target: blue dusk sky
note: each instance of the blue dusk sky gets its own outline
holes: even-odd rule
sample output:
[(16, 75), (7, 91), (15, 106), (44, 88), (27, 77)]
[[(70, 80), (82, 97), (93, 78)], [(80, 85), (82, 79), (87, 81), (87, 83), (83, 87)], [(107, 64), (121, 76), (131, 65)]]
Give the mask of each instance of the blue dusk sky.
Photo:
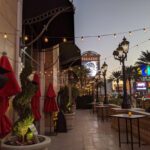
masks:
[[(113, 51), (117, 48), (119, 43), (122, 42), (124, 35), (130, 43), (130, 47), (127, 60), (125, 65), (134, 65), (135, 62), (140, 55), (142, 51), (150, 50), (150, 35), (150, 0), (75, 0), (73, 1), (75, 8), (75, 37), (76, 45), (80, 48), (81, 52), (90, 51), (95, 51), (101, 55), (101, 64), (103, 64), (105, 57), (108, 65), (108, 77), (112, 71), (120, 70), (121, 68), (119, 61), (115, 60), (112, 55)], [(133, 31), (136, 29), (141, 29), (149, 27), (146, 33), (142, 30), (137, 32), (132, 32), (132, 35), (129, 35), (128, 31)], [(98, 40), (98, 35), (114, 34), (115, 32), (117, 35), (115, 39), (114, 35), (102, 36), (100, 40)], [(76, 38), (84, 36), (96, 36), (94, 37), (86, 37), (82, 42), (81, 38)], [(117, 34), (121, 32), (128, 32), (123, 34)]]

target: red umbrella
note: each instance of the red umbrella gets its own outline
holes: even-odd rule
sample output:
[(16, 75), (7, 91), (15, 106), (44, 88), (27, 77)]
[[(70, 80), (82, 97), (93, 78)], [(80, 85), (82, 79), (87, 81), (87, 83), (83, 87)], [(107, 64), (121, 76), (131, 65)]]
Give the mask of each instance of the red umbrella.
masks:
[(49, 84), (48, 90), (46, 96), (46, 98), (44, 104), (44, 112), (50, 113), (59, 111), (58, 106), (55, 100), (56, 95), (54, 90), (52, 84)]
[(32, 112), (34, 116), (34, 118), (36, 121), (40, 120), (41, 116), (40, 111), (40, 99), (41, 95), (40, 86), (40, 79), (38, 75), (38, 73), (37, 75), (35, 72), (33, 81), (37, 83), (38, 87), (38, 90), (32, 98), (31, 102)]
[(0, 69), (3, 69), (9, 71), (4, 74), (3, 75), (8, 78), (8, 82), (4, 85), (4, 87), (0, 89), (0, 136), (3, 137), (11, 131), (11, 125), (10, 121), (5, 114), (5, 113), (7, 110), (9, 106), (9, 97), (14, 95), (20, 92), (21, 90), (21, 89), (18, 84), (13, 71), (7, 56), (5, 55), (3, 55), (0, 59)]
[(54, 89), (53, 90), (53, 86), (54, 85), (50, 84), (49, 85), (46, 96), (44, 104), (44, 112), (51, 114), (50, 115), (50, 135), (52, 132), (51, 133), (52, 129), (52, 125), (54, 124), (53, 116), (53, 112), (58, 112), (59, 111), (58, 106), (55, 100), (56, 95)]
[(15, 75), (13, 71), (10, 63), (7, 56), (5, 55), (3, 55), (0, 59), (0, 67), (6, 69), (4, 70), (8, 70), (9, 72), (4, 74), (4, 76), (8, 78), (8, 81), (5, 85), (0, 91), (0, 95), (5, 96), (7, 97), (12, 96), (22, 91), (21, 90), (21, 89), (16, 79)]

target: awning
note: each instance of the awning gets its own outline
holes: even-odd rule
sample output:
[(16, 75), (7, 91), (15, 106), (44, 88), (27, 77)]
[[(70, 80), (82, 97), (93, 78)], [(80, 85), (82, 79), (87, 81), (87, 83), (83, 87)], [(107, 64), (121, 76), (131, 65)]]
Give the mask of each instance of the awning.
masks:
[[(40, 51), (43, 49), (49, 48), (53, 46), (62, 42), (64, 37), (70, 37), (66, 39), (71, 41), (74, 40), (74, 8), (72, 3), (68, 0), (43, 0), (45, 1), (39, 0), (25, 0), (23, 4), (23, 37), (28, 35), (28, 40), (23, 42), (25, 42), (25, 44), (28, 44), (39, 35), (43, 29), (44, 26), (47, 25), (48, 21), (59, 12), (61, 13), (51, 21), (47, 29), (37, 41), (32, 45), (34, 49), (36, 49)], [(44, 37), (48, 38), (49, 42), (44, 42)], [(67, 11), (66, 11), (61, 12), (61, 10), (63, 9), (67, 9)]]
[(65, 69), (69, 67), (75, 66), (78, 65), (76, 66), (81, 66), (81, 53), (79, 48), (72, 42), (63, 42), (65, 43), (61, 43), (59, 46), (59, 54), (60, 60), (59, 58), (60, 63), (60, 67), (61, 69)]
[(39, 16), (49, 11), (50, 10), (55, 9), (53, 8), (58, 8), (64, 6), (70, 6), (71, 4), (72, 3), (68, 0), (43, 0), (45, 1), (41, 0), (24, 0), (23, 5), (23, 19), (24, 21), (32, 18), (35, 17)]

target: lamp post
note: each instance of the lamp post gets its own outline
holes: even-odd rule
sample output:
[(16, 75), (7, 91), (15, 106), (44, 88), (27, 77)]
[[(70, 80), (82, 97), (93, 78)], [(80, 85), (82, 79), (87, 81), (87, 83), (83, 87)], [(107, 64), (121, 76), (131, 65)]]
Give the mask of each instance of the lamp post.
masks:
[(101, 93), (99, 95), (99, 88), (101, 77), (100, 78), (101, 72), (102, 71), (98, 71), (95, 77), (96, 85), (96, 90), (97, 94), (96, 92), (96, 99), (98, 103), (99, 101), (99, 97)]
[(104, 98), (104, 104), (108, 104), (109, 102), (108, 103), (107, 93), (107, 89), (106, 78), (106, 74), (108, 66), (106, 63), (105, 61), (101, 68), (101, 71), (104, 78), (104, 95), (105, 93)]
[(113, 53), (115, 59), (120, 61), (121, 65), (122, 64), (123, 80), (123, 97), (122, 108), (131, 108), (130, 100), (129, 100), (127, 96), (126, 81), (125, 66), (125, 60), (127, 59), (127, 55), (129, 48), (129, 43), (126, 39), (125, 37), (124, 37), (122, 42), (120, 43), (118, 47)]

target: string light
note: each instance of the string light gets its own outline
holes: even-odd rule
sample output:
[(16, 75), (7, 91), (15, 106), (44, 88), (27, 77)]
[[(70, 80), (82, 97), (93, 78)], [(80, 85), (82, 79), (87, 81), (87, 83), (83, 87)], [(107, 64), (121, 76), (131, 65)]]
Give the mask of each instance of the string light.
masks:
[(3, 39), (7, 39), (8, 37), (6, 33), (5, 33), (3, 37), (5, 38)]
[[(98, 40), (100, 40), (100, 38), (106, 36), (104, 37), (108, 36), (112, 36), (113, 35), (116, 39), (117, 35), (124, 35), (125, 37), (125, 34), (129, 34), (131, 37), (132, 33), (136, 32), (141, 31), (147, 32), (148, 30), (149, 28), (150, 30), (150, 26), (148, 27), (146, 27), (132, 30), (128, 31), (121, 32), (115, 33), (111, 33), (99, 35), (90, 35), (84, 36), (70, 37), (64, 37), (66, 38), (60, 37), (49, 36), (46, 38), (50, 38), (63, 39), (63, 42), (67, 42), (67, 38), (70, 38), (68, 39), (73, 38), (79, 39), (77, 38), (80, 38), (83, 42), (84, 38), (86, 38), (98, 37)], [(1, 31), (0, 33), (1, 35)]]
[(63, 42), (67, 42), (67, 39), (65, 38), (63, 38)]
[(45, 43), (48, 43), (49, 41), (48, 37), (45, 37), (44, 40)]
[[(93, 37), (97, 37), (101, 36), (99, 37), (107, 36), (111, 36), (117, 34), (115, 35), (120, 34), (118, 35), (123, 34), (124, 34), (124, 35), (128, 33), (132, 34), (133, 32), (142, 31), (148, 31), (148, 30), (150, 27), (146, 27), (148, 28), (143, 28), (134, 30), (127, 32), (123, 32), (112, 34), (108, 34), (104, 35), (106, 34), (95, 36), (91, 36)], [(8, 38), (7, 34), (8, 35), (15, 35), (17, 34), (9, 33), (0, 32), (0, 34), (2, 34), (4, 38)], [(22, 62), (13, 59), (9, 57), (8, 56), (9, 59), (15, 62), (20, 63)], [(28, 40), (28, 36), (25, 36), (24, 39)], [(146, 42), (150, 40), (150, 39), (146, 39), (148, 40), (143, 42)], [(85, 37), (92, 37), (90, 36), (84, 36)], [(83, 40), (83, 35), (81, 38)], [(74, 37), (76, 38), (80, 38), (80, 37)], [(139, 44), (135, 45), (137, 46), (138, 45), (139, 47)], [(144, 43), (139, 43), (142, 44)]]
[(145, 28), (142, 29), (144, 30), (142, 31), (147, 32), (147, 29)]
[(129, 36), (133, 35), (132, 34), (131, 30), (130, 32), (129, 30)]
[(27, 41), (29, 40), (27, 39), (29, 39), (27, 35), (25, 37), (24, 35), (24, 40)]
[(82, 35), (81, 39), (83, 42), (84, 39)]
[(115, 32), (114, 35), (115, 39), (117, 36)]

